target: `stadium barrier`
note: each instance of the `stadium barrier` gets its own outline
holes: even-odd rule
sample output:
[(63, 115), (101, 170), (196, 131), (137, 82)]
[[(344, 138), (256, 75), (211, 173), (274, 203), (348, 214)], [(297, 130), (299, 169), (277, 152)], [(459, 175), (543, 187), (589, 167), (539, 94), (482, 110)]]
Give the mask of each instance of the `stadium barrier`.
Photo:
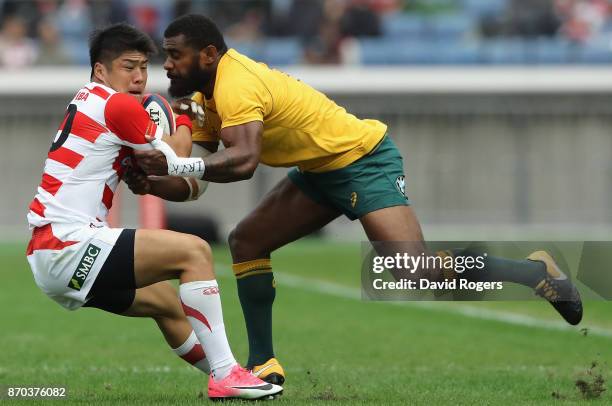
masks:
[[(443, 228), (448, 233), (459, 232), (471, 225), (487, 226), (496, 233), (504, 227), (560, 229), (570, 230), (571, 238), (612, 235), (612, 212), (608, 209), (612, 196), (612, 137), (611, 133), (612, 72), (608, 69), (579, 67), (555, 68), (372, 68), (296, 68), (287, 69), (289, 73), (324, 92), (358, 116), (379, 118), (389, 124), (389, 131), (402, 151), (406, 168), (407, 190), (426, 229)], [(21, 239), (26, 237), (25, 213), (40, 180), (42, 163), (69, 99), (88, 79), (90, 70), (83, 68), (41, 69), (25, 71), (2, 71), (0, 78), (0, 129), (3, 139), (0, 167), (6, 182), (0, 209), (2, 239)], [(223, 234), (233, 227), (277, 180), (284, 176), (285, 170), (260, 167), (253, 180), (229, 185), (212, 185), (200, 201), (166, 205), (169, 214), (178, 213), (189, 215), (205, 213), (219, 221)], [(121, 217), (126, 226), (138, 225), (138, 202), (125, 188)], [(328, 232), (338, 238), (363, 239), (357, 226), (341, 219)], [(150, 71), (149, 91), (164, 94), (167, 80), (163, 71), (156, 67)]]

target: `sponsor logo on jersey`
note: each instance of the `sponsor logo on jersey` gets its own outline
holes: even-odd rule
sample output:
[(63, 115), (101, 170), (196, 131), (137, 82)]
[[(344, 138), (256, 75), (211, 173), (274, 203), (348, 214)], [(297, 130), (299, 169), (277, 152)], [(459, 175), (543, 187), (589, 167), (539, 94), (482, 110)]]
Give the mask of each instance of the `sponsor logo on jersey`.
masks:
[(352, 192), (351, 195), (350, 199), (352, 208), (355, 208), (356, 204), (357, 204), (358, 196), (356, 192)]
[(403, 176), (398, 176), (395, 183), (396, 183), (396, 186), (400, 193), (405, 197), (406, 197), (405, 190), (405, 176), (401, 175)]
[(76, 291), (80, 291), (94, 264), (101, 250), (102, 249), (92, 244), (89, 244), (76, 270), (72, 276), (68, 284), (68, 287)]
[(89, 95), (89, 92), (85, 91), (81, 91), (76, 95), (75, 100), (78, 101), (86, 101)]
[(217, 287), (211, 287), (203, 289), (203, 295), (212, 295), (219, 294), (219, 288)]

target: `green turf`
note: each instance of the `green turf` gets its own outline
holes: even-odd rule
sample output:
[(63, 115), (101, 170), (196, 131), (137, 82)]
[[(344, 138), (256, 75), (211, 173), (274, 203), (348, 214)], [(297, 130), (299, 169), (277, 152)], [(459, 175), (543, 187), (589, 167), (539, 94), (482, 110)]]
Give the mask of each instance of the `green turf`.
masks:
[[(283, 286), (282, 275), (287, 274), (307, 280), (322, 280), (356, 289), (359, 285), (359, 262), (360, 248), (358, 244), (335, 244), (305, 241), (283, 249), (272, 260), (280, 280), (275, 311), (275, 342), (277, 354), (287, 371), (288, 379), (281, 403), (322, 404), (479, 404), (611, 404), (612, 396), (608, 391), (596, 401), (584, 401), (575, 386), (575, 381), (583, 377), (594, 360), (600, 364), (596, 369), (607, 379), (612, 378), (612, 337), (523, 326), (462, 316), (446, 311), (444, 305), (430, 309), (361, 301), (313, 291), (310, 284)], [(0, 245), (3, 281), (0, 298), (2, 329), (0, 336), (0, 386), (64, 386), (68, 388), (70, 402), (115, 404), (119, 402), (197, 404), (208, 401), (198, 397), (204, 385), (204, 377), (172, 355), (152, 321), (121, 318), (91, 309), (67, 312), (45, 297), (34, 284), (20, 245)], [(233, 279), (227, 270), (230, 260), (225, 247), (214, 249), (219, 266), (226, 325), (235, 354), (241, 361), (247, 358), (246, 338)], [(548, 320), (560, 320), (547, 303), (537, 302), (514, 303), (472, 303), (481, 308), (524, 314)], [(612, 328), (609, 317), (612, 306), (603, 302), (587, 302), (584, 327)]]

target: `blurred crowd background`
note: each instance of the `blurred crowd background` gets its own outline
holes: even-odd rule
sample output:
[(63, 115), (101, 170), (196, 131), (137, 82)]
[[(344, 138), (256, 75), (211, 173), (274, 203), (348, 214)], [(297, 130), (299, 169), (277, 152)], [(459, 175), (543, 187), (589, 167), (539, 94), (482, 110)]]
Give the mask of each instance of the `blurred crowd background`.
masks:
[[(281, 68), (321, 90), (358, 117), (384, 120), (405, 159), (407, 189), (429, 238), (437, 239), (532, 238), (612, 239), (612, 131), (612, 89), (607, 67), (612, 67), (612, 37), (611, 0), (128, 0), (0, 0), (0, 69), (5, 86), (0, 86), (0, 131), (3, 147), (0, 151), (0, 171), (4, 174), (11, 197), (0, 200), (0, 239), (27, 238), (23, 215), (40, 180), (41, 165), (65, 110), (65, 104), (88, 76), (88, 37), (93, 28), (127, 20), (161, 42), (165, 27), (174, 17), (190, 12), (209, 14), (223, 30), (230, 45), (255, 59)], [(287, 171), (260, 166), (253, 181), (212, 186), (203, 201), (167, 205), (169, 220), (187, 214), (201, 219), (188, 224), (202, 224), (204, 214), (219, 224), (221, 239)], [(326, 229), (328, 235), (340, 239), (363, 239), (359, 224), (340, 219)], [(138, 225), (138, 199), (125, 192), (122, 216), (130, 227)], [(150, 90), (163, 92), (168, 82), (160, 69), (149, 83)], [(399, 85), (390, 89), (375, 83), (381, 76)], [(55, 65), (43, 72), (26, 67)], [(579, 65), (579, 69), (547, 69), (560, 66)], [(527, 69), (486, 69), (510, 65)], [(376, 65), (392, 65), (398, 69), (379, 70)], [(302, 69), (321, 64), (332, 69)], [(342, 68), (365, 65), (365, 71)], [(161, 52), (153, 62), (164, 60)]]
[[(165, 27), (176, 16), (190, 12), (202, 13), (212, 17), (223, 30), (230, 45), (252, 57), (274, 65), (317, 64), (385, 65), (436, 64), (473, 65), (486, 64), (612, 64), (612, 1), (608, 0), (173, 0), (0, 0), (0, 67), (16, 69), (36, 65), (88, 64), (87, 41), (91, 29), (111, 23), (128, 21), (148, 33), (159, 43)], [(164, 57), (160, 53), (157, 63)]]

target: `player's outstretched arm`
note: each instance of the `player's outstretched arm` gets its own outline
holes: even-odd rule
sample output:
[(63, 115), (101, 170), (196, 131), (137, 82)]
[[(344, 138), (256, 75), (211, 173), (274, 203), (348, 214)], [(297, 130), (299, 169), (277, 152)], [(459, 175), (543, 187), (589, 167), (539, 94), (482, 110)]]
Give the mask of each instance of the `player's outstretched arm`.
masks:
[(259, 163), (261, 148), (261, 142), (263, 131), (263, 123), (259, 121), (255, 121), (244, 124), (230, 127), (222, 129), (220, 135), (224, 145), (225, 149), (210, 155), (204, 159), (205, 170), (203, 179), (214, 182), (224, 183), (250, 179), (253, 175)]
[(261, 142), (263, 131), (263, 123), (259, 121), (254, 121), (222, 129), (220, 135), (226, 149), (216, 152), (204, 158), (184, 158), (178, 157), (171, 147), (165, 142), (158, 138), (147, 137), (148, 141), (162, 153), (146, 153), (137, 155), (139, 165), (147, 174), (160, 176), (167, 175), (193, 177), (201, 180), (224, 183), (250, 179), (258, 166), (261, 150)]

